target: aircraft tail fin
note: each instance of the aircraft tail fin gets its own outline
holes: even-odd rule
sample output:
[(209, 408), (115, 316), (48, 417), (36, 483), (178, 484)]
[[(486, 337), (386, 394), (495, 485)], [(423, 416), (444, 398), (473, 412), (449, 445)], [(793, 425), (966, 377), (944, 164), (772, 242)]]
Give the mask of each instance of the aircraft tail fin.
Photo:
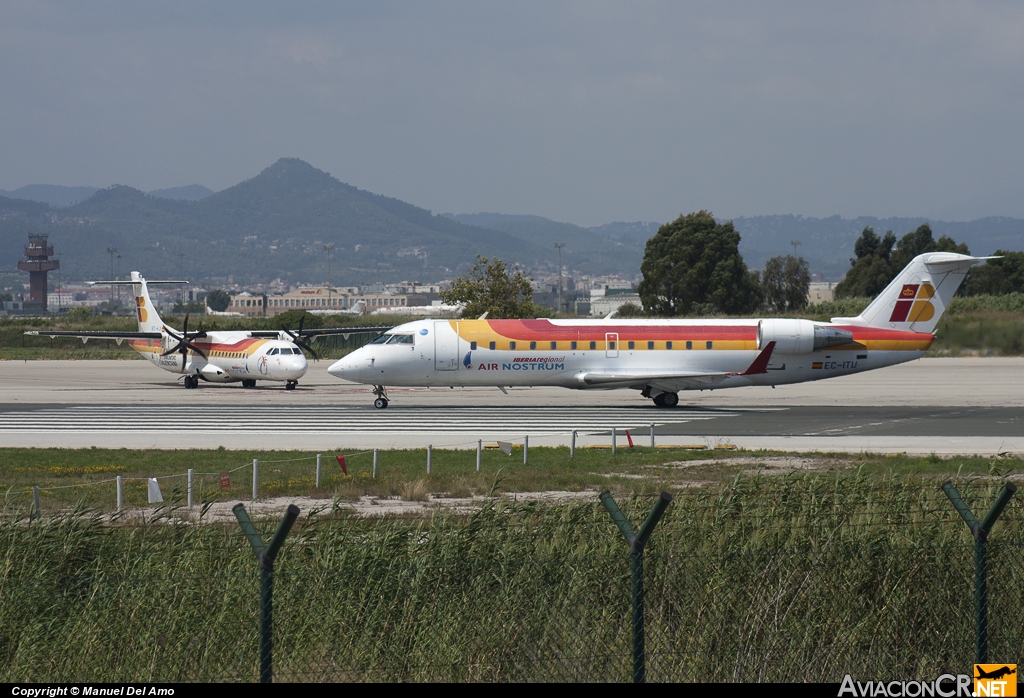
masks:
[(832, 323), (854, 325), (928, 333), (932, 333), (942, 315), (970, 268), (979, 263), (992, 257), (976, 257), (948, 252), (935, 252), (918, 255), (903, 270), (868, 306), (858, 317), (832, 317)]
[(86, 282), (90, 285), (131, 285), (135, 300), (139, 331), (146, 332), (162, 332), (164, 326), (157, 310), (150, 297), (148, 290), (148, 284), (163, 284), (184, 285), (190, 282), (177, 280), (173, 281), (147, 281), (138, 271), (132, 271), (129, 281), (110, 281)]

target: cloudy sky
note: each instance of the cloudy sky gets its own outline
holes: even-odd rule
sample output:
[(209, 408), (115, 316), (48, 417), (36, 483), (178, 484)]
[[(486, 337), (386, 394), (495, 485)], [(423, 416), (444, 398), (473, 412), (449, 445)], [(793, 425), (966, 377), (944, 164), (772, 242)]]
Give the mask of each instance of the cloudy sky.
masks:
[(117, 2), (59, 3), (0, 0), (0, 188), (13, 189), (29, 183), (105, 186), (122, 182), (145, 190), (197, 183), (218, 190), (254, 175), (280, 157), (298, 157), (356, 186), (439, 211), (532, 213), (588, 226), (616, 220), (667, 220), (682, 212), (707, 208), (722, 216), (792, 213), (806, 215), (924, 215), (934, 219), (967, 220), (988, 215), (1024, 216), (1024, 4), (1017, 2), (606, 2), (449, 2)]

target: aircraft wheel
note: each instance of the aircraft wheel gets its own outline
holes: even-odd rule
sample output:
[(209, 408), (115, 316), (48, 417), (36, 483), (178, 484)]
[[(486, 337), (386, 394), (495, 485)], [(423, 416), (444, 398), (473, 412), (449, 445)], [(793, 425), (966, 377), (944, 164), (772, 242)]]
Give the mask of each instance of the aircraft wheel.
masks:
[(659, 393), (653, 400), (655, 405), (660, 408), (672, 408), (677, 406), (679, 399), (677, 393), (666, 393)]
[(252, 379), (247, 379), (242, 381), (243, 388), (256, 388), (256, 380)]
[(373, 403), (375, 408), (380, 409), (385, 409), (388, 405), (388, 400), (379, 396)]
[(288, 381), (286, 384), (285, 389), (288, 390), (294, 390), (297, 385), (297, 381)]

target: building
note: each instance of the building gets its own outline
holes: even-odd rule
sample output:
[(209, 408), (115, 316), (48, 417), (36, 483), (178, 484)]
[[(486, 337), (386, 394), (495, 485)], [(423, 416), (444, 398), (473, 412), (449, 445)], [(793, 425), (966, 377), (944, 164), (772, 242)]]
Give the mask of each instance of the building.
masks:
[[(25, 259), (18, 262), (17, 269), (29, 272), (30, 282), (30, 302), (38, 305), (35, 311), (45, 313), (47, 309), (47, 295), (48, 287), (47, 276), (48, 272), (59, 269), (59, 260), (48, 259), (54, 254), (54, 247), (48, 244), (48, 234), (42, 233), (29, 234), (29, 244), (24, 247)], [(25, 311), (30, 310), (26, 306)]]
[(246, 292), (233, 295), (226, 312), (240, 314), (246, 316), (275, 316), (292, 310), (325, 311), (335, 310), (339, 311), (348, 310), (362, 300), (365, 305), (365, 312), (369, 313), (380, 308), (394, 308), (428, 306), (437, 298), (436, 293), (420, 292), (399, 294), (380, 292), (359, 293), (358, 289), (350, 288), (341, 289), (323, 286), (324, 287), (303, 287), (278, 295), (255, 294)]
[(834, 300), (834, 295), (835, 283), (831, 282), (810, 282), (807, 297), (808, 304), (813, 305)]

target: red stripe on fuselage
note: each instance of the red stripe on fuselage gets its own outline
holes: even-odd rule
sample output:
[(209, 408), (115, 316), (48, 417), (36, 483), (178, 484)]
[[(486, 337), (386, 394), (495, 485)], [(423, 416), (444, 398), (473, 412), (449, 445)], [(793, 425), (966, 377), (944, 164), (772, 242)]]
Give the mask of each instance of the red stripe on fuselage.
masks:
[(562, 326), (553, 324), (548, 320), (488, 320), (489, 327), (501, 336), (516, 340), (539, 341), (604, 340), (606, 334), (611, 333), (637, 340), (728, 340), (747, 341), (756, 339), (757, 324), (743, 325), (606, 325), (602, 324)]

